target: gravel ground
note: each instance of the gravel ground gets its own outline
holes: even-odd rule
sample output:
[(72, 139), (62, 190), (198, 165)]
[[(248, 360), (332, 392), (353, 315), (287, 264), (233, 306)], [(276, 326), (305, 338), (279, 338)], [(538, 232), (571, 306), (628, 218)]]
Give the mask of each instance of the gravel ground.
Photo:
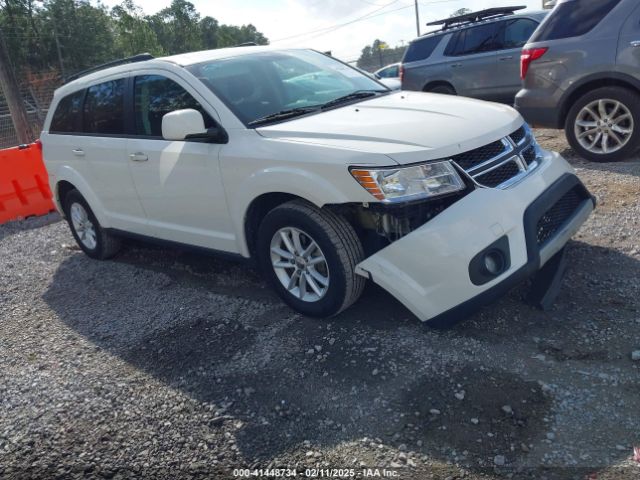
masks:
[(233, 478), (233, 468), (296, 468), (301, 477), (307, 468), (353, 468), (360, 477), (366, 467), (403, 479), (639, 479), (640, 464), (633, 460), (633, 445), (640, 446), (640, 362), (631, 359), (640, 344), (640, 160), (599, 166), (576, 159), (559, 132), (537, 131), (543, 145), (564, 152), (600, 203), (597, 211), (571, 244), (569, 273), (555, 308), (546, 314), (523, 304), (524, 285), (449, 332), (426, 329), (389, 295), (372, 285), (358, 304), (331, 322), (303, 318), (284, 306), (248, 266), (214, 258), (131, 243), (113, 262), (92, 262), (77, 249), (66, 225), (55, 215), (0, 226), (0, 478)]

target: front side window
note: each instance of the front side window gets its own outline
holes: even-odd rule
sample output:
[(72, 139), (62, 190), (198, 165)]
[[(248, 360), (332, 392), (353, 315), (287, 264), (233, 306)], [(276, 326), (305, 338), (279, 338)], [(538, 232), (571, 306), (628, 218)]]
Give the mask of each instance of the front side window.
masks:
[(533, 33), (538, 26), (538, 23), (530, 19), (522, 18), (521, 19), (511, 20), (503, 23), (501, 43), (500, 48), (509, 49), (521, 48), (526, 44)]
[(620, 3), (620, 0), (573, 0), (557, 5), (554, 9), (531, 38), (531, 42), (537, 42), (581, 36), (587, 33), (597, 26), (608, 13)]
[(51, 133), (72, 133), (80, 130), (80, 116), (82, 101), (85, 92), (82, 90), (66, 96), (60, 100), (55, 112), (49, 129)]
[(135, 81), (134, 108), (135, 112), (135, 127), (137, 135), (157, 137), (162, 137), (162, 119), (164, 115), (173, 111), (185, 109), (195, 109), (203, 115), (206, 129), (214, 126), (215, 122), (198, 101), (182, 87), (174, 81), (159, 75), (136, 76)]
[(84, 105), (84, 133), (100, 135), (119, 135), (124, 134), (124, 93), (125, 83), (124, 79), (119, 79), (92, 86), (88, 88)]
[(494, 51), (498, 48), (496, 40), (498, 27), (498, 23), (494, 23), (468, 28), (458, 32), (452, 36), (444, 55), (453, 56), (471, 55), (486, 52)]
[(202, 82), (247, 126), (259, 119), (281, 112), (292, 110), (320, 108), (325, 104), (341, 97), (359, 92), (372, 92), (389, 93), (388, 89), (361, 72), (326, 55), (309, 50), (286, 50), (277, 52), (265, 52), (240, 55), (236, 57), (214, 60), (187, 67)]

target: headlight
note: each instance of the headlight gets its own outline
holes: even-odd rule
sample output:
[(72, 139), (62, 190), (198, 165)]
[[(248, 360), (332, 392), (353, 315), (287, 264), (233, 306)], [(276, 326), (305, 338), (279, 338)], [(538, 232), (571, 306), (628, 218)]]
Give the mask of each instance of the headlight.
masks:
[(397, 202), (437, 196), (463, 190), (466, 186), (449, 160), (393, 169), (373, 169), (355, 168), (350, 171), (353, 177), (370, 193), (379, 200), (386, 202)]

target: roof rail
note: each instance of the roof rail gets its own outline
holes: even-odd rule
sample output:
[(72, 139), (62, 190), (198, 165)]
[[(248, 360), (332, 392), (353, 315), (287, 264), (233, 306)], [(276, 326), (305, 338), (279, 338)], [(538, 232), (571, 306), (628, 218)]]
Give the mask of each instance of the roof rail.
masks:
[(147, 52), (140, 54), (122, 59), (112, 61), (87, 69), (69, 76), (65, 79), (65, 83), (67, 83), (94, 72), (111, 67), (130, 63), (134, 63), (154, 59), (155, 57)]
[(246, 42), (236, 45), (232, 46), (234, 47), (241, 47), (254, 46), (258, 46), (258, 44), (254, 42)]
[(446, 30), (454, 26), (459, 26), (477, 22), (488, 19), (511, 15), (515, 12), (527, 8), (527, 6), (510, 6), (508, 7), (503, 7), (491, 8), (458, 16), (432, 22), (427, 24), (429, 26), (436, 26), (443, 25), (442, 30)]

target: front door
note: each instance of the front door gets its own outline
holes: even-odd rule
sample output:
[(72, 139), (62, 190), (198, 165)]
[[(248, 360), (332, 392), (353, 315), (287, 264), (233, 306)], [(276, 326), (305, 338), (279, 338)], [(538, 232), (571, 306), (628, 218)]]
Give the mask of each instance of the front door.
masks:
[(216, 125), (213, 116), (202, 106), (206, 103), (189, 87), (180, 83), (179, 78), (170, 78), (166, 75), (149, 74), (134, 77), (134, 136), (129, 139), (127, 150), (132, 177), (148, 220), (147, 234), (156, 238), (225, 251), (235, 251), (237, 247), (228, 211), (219, 165), (220, 145), (190, 141), (167, 141), (162, 138), (162, 118), (166, 113), (187, 108), (195, 109), (203, 113), (206, 128)]

